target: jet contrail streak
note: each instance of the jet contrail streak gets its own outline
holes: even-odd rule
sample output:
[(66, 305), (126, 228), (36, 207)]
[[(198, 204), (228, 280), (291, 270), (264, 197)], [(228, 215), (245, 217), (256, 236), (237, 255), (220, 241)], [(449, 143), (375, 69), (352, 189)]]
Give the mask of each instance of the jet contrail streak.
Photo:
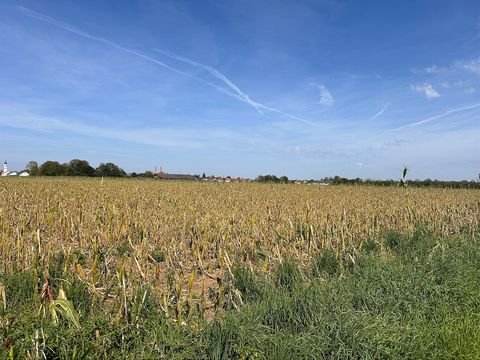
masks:
[(193, 66), (204, 70), (210, 73), (214, 77), (219, 80), (225, 83), (229, 88), (235, 92), (237, 96), (247, 103), (253, 107), (259, 112), (263, 114), (262, 110), (277, 113), (281, 115), (307, 124), (312, 126), (316, 126), (313, 122), (299, 117), (275, 108), (260, 103), (253, 100), (226, 76), (214, 68), (204, 64), (195, 61), (160, 49), (154, 48), (153, 50), (173, 59)]
[(22, 6), (18, 6), (17, 9), (26, 15), (33, 18), (47, 23), (64, 30), (78, 35), (88, 39), (106, 44), (122, 51), (138, 57), (153, 63), (171, 71), (194, 79), (207, 85), (223, 93), (238, 99), (237, 95), (230, 92), (228, 90), (218, 86), (203, 79), (194, 76), (188, 73), (170, 66), (156, 59), (120, 45), (104, 38), (95, 36), (81, 30), (71, 25), (54, 19), (50, 17), (36, 12)]
[(367, 120), (367, 121), (371, 121), (379, 117), (386, 111), (390, 104), (388, 103), (386, 104), (385, 104), (383, 108), (377, 113)]
[(223, 82), (242, 98), (249, 104), (255, 108), (258, 112), (263, 113), (260, 109), (261, 104), (251, 100), (249, 96), (240, 90), (238, 86), (234, 84), (231, 80), (217, 70), (207, 65), (202, 64), (192, 60), (169, 52), (162, 50), (154, 48), (153, 50), (171, 58), (205, 70), (211, 74), (215, 78)]
[(259, 113), (263, 114), (262, 109), (279, 114), (286, 117), (314, 126), (315, 124), (310, 121), (285, 112), (280, 110), (251, 100), (248, 95), (241, 91), (232, 81), (215, 69), (210, 67), (179, 56), (156, 49), (154, 50), (177, 60), (203, 69), (207, 71), (213, 76), (227, 85), (233, 92), (222, 87), (178, 69), (149, 56), (123, 46), (107, 39), (90, 34), (67, 23), (59, 21), (49, 16), (34, 11), (22, 6), (16, 6), (17, 10), (21, 12), (25, 15), (40, 21), (47, 23), (56, 27), (94, 41), (106, 44), (119, 50), (143, 59), (176, 73), (196, 80), (226, 95), (241, 101), (255, 108)]
[(472, 105), (454, 109), (451, 109), (443, 113), (432, 116), (428, 118), (407, 124), (387, 131), (386, 133), (394, 132), (397, 131), (405, 129), (405, 128), (414, 127), (427, 123), (431, 122), (449, 115), (465, 111), (474, 109), (480, 107), (480, 103)]

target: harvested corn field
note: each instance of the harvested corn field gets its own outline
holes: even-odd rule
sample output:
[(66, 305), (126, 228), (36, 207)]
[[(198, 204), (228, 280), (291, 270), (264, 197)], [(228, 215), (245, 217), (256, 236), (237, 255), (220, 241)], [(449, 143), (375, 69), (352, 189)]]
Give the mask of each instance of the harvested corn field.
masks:
[(321, 250), (332, 249), (338, 254), (347, 251), (354, 253), (361, 249), (366, 240), (371, 239), (386, 231), (411, 232), (420, 225), (439, 235), (473, 235), (479, 230), (480, 193), (474, 190), (418, 189), (363, 187), (239, 184), (215, 184), (149, 181), (101, 180), (2, 179), (1, 230), (1, 267), (4, 271), (29, 269), (37, 258), (42, 264), (61, 252), (69, 259), (73, 254), (80, 254), (88, 270), (95, 260), (95, 251), (112, 258), (126, 256), (138, 259), (137, 273), (150, 278), (153, 273), (150, 264), (159, 253), (171, 269), (188, 271), (204, 262), (213, 270), (225, 266), (225, 256), (233, 262), (261, 264), (263, 260), (278, 262), (284, 257), (305, 259)]
[[(131, 277), (145, 281), (161, 291), (166, 273), (192, 278), (194, 282), (202, 278), (225, 273), (232, 265), (243, 264), (266, 271), (284, 258), (306, 261), (319, 252), (330, 249), (338, 256), (346, 255), (354, 259), (365, 243), (388, 231), (411, 234), (418, 225), (440, 236), (465, 235), (475, 236), (479, 229), (480, 195), (477, 191), (461, 190), (252, 184), (216, 184), (150, 181), (101, 180), (53, 180), (41, 179), (2, 179), (1, 232), (1, 268), (4, 272), (29, 270), (35, 266), (40, 273), (52, 260), (62, 256), (62, 266), (77, 274), (94, 288), (108, 288), (108, 283), (121, 267)], [(188, 284), (176, 285), (186, 290)]]

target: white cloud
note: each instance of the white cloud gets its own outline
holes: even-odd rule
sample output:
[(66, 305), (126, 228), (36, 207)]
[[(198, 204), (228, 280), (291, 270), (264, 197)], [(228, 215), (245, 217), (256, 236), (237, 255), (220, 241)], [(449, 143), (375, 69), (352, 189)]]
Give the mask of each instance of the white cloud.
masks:
[(439, 66), (435, 64), (421, 69), (414, 69), (411, 71), (415, 74), (425, 75), (426, 74), (430, 75), (453, 74), (466, 71), (475, 73), (480, 75), (480, 58), (475, 59), (467, 60), (457, 60), (450, 64), (445, 66)]
[(415, 85), (411, 85), (411, 89), (417, 92), (419, 92), (424, 93), (427, 98), (430, 99), (439, 97), (440, 95), (433, 87), (432, 85), (428, 83), (423, 83), (425, 84)]
[(22, 105), (5, 105), (0, 102), (0, 127), (4, 127), (44, 133), (57, 134), (66, 133), (90, 137), (118, 140), (133, 143), (156, 146), (179, 147), (194, 149), (203, 148), (208, 142), (217, 144), (223, 140), (227, 139), (232, 142), (234, 136), (241, 136), (220, 128), (214, 129), (193, 128), (189, 130), (166, 126), (162, 127), (146, 127), (142, 128), (122, 127), (116, 126), (115, 128), (104, 126), (93, 125), (89, 123), (72, 118), (49, 116), (42, 115), (23, 107)]
[(431, 74), (435, 74), (440, 73), (444, 71), (444, 69), (436, 65), (433, 65), (424, 69), (425, 73)]
[(446, 66), (439, 66), (435, 64), (422, 69), (414, 69), (411, 71), (415, 74), (419, 74), (424, 75), (426, 74), (433, 75), (447, 74), (448, 73), (452, 74), (465, 71), (474, 73), (480, 76), (480, 57), (475, 59), (467, 60), (458, 60)]
[(447, 72), (451, 70), (447, 67), (442, 67), (435, 64), (421, 69), (416, 68), (411, 70), (413, 74), (418, 74), (423, 75), (427, 74), (431, 75), (438, 74), (442, 74)]
[(334, 99), (332, 95), (326, 86), (319, 84), (321, 85), (317, 85), (317, 87), (320, 92), (320, 98), (319, 102), (321, 105), (329, 107), (333, 105), (334, 101)]
[(461, 67), (466, 70), (474, 73), (478, 75), (480, 75), (480, 58), (479, 58), (466, 62), (464, 62), (460, 64)]
[(299, 146), (287, 146), (285, 150), (286, 150), (287, 153), (297, 154), (301, 154), (299, 153), (303, 152), (303, 148)]
[(471, 94), (476, 92), (475, 88), (470, 81), (467, 81), (460, 80), (456, 81), (446, 81), (441, 84), (442, 87), (446, 89), (458, 89), (463, 90), (463, 92), (467, 94)]

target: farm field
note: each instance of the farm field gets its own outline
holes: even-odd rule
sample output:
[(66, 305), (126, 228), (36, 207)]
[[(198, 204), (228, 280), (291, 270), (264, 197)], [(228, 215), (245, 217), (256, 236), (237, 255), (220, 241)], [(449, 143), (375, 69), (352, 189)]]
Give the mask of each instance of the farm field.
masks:
[(475, 358), (480, 356), (480, 193), (476, 190), (389, 188), (358, 186), (321, 186), (266, 184), (222, 184), (146, 180), (17, 178), (1, 179), (0, 232), (0, 336), (3, 342), (0, 354), (14, 358), (108, 358), (113, 354), (122, 358), (423, 358), (437, 351), (436, 358)]

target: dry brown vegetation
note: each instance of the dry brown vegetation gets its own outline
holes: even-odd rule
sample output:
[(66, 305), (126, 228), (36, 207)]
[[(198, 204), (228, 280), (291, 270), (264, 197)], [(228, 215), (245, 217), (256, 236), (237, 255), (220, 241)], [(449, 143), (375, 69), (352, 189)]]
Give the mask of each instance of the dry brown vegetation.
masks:
[(91, 292), (108, 301), (119, 304), (119, 314), (128, 310), (120, 308), (122, 301), (136, 284), (147, 284), (159, 293), (165, 314), (177, 319), (193, 311), (210, 317), (221, 306), (224, 296), (232, 296), (231, 303), (235, 303), (235, 293), (225, 291), (232, 268), (239, 264), (267, 273), (276, 264), (286, 258), (306, 262), (313, 256), (327, 249), (354, 262), (357, 254), (368, 240), (373, 241), (382, 233), (391, 230), (409, 234), (419, 225), (440, 236), (462, 235), (475, 236), (479, 231), (480, 193), (474, 190), (428, 189), (252, 184), (216, 184), (197, 182), (169, 182), (140, 180), (56, 179), (37, 178), (23, 179), (1, 179), (0, 240), (0, 271), (6, 273), (33, 270), (42, 281), (52, 261), (61, 266), (64, 272), (74, 274), (87, 283)]

